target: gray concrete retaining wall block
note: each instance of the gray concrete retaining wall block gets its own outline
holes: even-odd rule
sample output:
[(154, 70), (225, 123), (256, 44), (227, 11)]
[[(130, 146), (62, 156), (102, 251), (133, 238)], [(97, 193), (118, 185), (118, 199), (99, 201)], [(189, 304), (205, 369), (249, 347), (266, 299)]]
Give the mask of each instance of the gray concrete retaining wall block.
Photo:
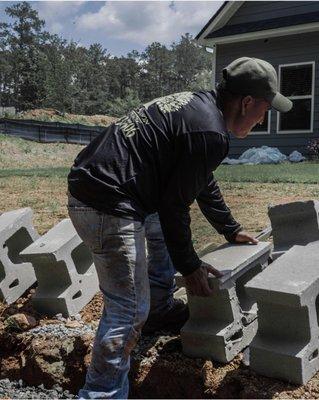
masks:
[(10, 304), (17, 300), (31, 286), (35, 283), (36, 279), (32, 264), (28, 262), (24, 262), (18, 254), (36, 240), (39, 236), (33, 226), (32, 221), (33, 211), (29, 208), (24, 208), (7, 212), (0, 215), (0, 299)]
[(311, 200), (309, 201), (302, 201), (287, 203), (269, 207), (268, 214), (271, 222), (274, 246), (273, 257), (275, 259), (282, 255), (294, 245), (306, 245), (311, 242), (319, 240), (319, 220), (318, 216), (319, 208), (319, 202)]
[(319, 369), (319, 344), (318, 340), (319, 334), (318, 320), (319, 306), (319, 271), (318, 267), (319, 241), (305, 246), (295, 246), (275, 261), (265, 270), (246, 284), (247, 291), (258, 303), (258, 332), (250, 346), (250, 367), (260, 374), (289, 381), (298, 384), (305, 384)]
[(41, 313), (50, 315), (60, 313), (64, 316), (76, 315), (93, 297), (99, 289), (97, 275), (90, 251), (84, 244), (76, 232), (70, 219), (63, 220), (21, 253), (21, 255), (24, 259), (32, 262), (38, 282), (38, 287), (32, 300), (35, 307)]
[[(246, 294), (244, 287), (245, 283), (267, 266), (271, 248), (270, 243), (261, 242), (257, 245), (240, 245), (226, 244), (202, 257), (203, 260), (225, 274), (222, 278), (209, 277), (209, 284), (214, 289), (211, 297), (204, 297), (192, 296), (187, 292), (190, 312), (190, 318), (181, 331), (181, 336), (184, 353), (191, 357), (211, 358), (220, 362), (227, 362), (231, 360), (243, 349), (249, 345), (256, 333), (257, 323), (256, 304)], [(178, 274), (176, 278), (178, 286), (184, 285), (184, 279)]]

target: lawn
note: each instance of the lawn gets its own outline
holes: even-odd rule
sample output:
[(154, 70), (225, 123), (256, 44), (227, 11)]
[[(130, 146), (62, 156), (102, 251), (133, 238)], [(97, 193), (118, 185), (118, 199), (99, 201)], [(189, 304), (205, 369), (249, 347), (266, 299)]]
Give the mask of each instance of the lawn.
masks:
[(270, 183), (309, 183), (314, 184), (319, 183), (319, 163), (313, 162), (307, 162), (292, 164), (287, 162), (279, 165), (221, 165), (216, 172), (216, 178), (221, 181), (228, 182), (247, 182)]
[[(34, 225), (42, 235), (62, 219), (67, 217), (66, 200), (67, 187), (66, 182), (66, 177), (72, 162), (83, 146), (66, 144), (47, 144), (37, 143), (0, 135), (0, 176), (1, 212), (22, 207), (31, 207), (34, 211)], [(318, 180), (319, 164), (314, 163), (286, 164), (279, 165), (239, 166), (221, 166), (216, 172), (223, 194), (236, 219), (249, 231), (257, 233), (269, 224), (267, 213), (268, 205), (277, 203), (318, 198), (319, 194)], [(212, 242), (216, 244), (221, 243), (225, 240), (210, 227), (195, 203), (191, 210), (193, 237), (195, 248), (199, 249)]]

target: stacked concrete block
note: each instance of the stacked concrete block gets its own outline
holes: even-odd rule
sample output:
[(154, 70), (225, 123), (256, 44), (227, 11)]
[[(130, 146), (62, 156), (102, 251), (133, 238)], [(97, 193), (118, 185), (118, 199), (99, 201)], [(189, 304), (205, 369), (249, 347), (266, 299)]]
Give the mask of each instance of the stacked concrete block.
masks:
[(271, 222), (274, 246), (273, 257), (275, 259), (279, 257), (293, 246), (296, 245), (306, 245), (311, 242), (319, 240), (319, 218), (318, 214), (319, 210), (319, 201), (300, 201), (277, 205), (269, 208), (268, 213)]
[[(244, 288), (245, 283), (267, 266), (271, 248), (270, 243), (261, 242), (257, 245), (240, 245), (226, 244), (202, 257), (203, 261), (213, 266), (223, 274), (222, 278), (209, 277), (209, 283), (213, 290), (213, 294), (208, 297), (198, 297), (187, 293), (190, 312), (190, 318), (181, 331), (181, 336), (184, 353), (191, 357), (211, 358), (220, 362), (227, 362), (233, 359), (239, 352), (250, 344), (257, 331), (257, 313), (256, 304), (247, 295)], [(180, 287), (185, 283), (180, 274), (177, 278), (177, 283)]]
[(34, 306), (39, 312), (50, 315), (60, 313), (64, 316), (68, 316), (76, 314), (91, 300), (98, 290), (98, 280), (96, 271), (91, 254), (76, 232), (70, 219), (64, 219), (43, 236), (22, 252), (21, 255), (25, 260), (32, 262), (38, 282), (38, 286), (33, 301)]
[(0, 215), (0, 299), (10, 304), (17, 300), (31, 286), (35, 283), (36, 279), (32, 264), (28, 262), (23, 262), (19, 254), (24, 249), (36, 240), (39, 236), (33, 226), (32, 221), (33, 211), (29, 208), (24, 208), (7, 212)]
[(250, 347), (250, 367), (260, 374), (289, 381), (298, 384), (305, 384), (319, 369), (319, 343), (318, 339), (319, 335), (318, 319), (319, 307), (319, 241), (305, 246), (295, 246), (275, 261), (265, 270), (246, 284), (247, 291), (258, 302), (258, 332)]

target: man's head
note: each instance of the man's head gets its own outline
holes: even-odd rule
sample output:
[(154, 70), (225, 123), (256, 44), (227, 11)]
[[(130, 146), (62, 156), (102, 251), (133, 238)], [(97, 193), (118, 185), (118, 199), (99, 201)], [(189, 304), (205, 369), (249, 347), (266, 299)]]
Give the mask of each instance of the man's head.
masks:
[(227, 127), (237, 138), (245, 138), (255, 125), (262, 123), (269, 108), (273, 108), (281, 112), (286, 112), (290, 110), (292, 106), (292, 102), (277, 91), (277, 75), (273, 66), (266, 61), (254, 58), (243, 57), (235, 60), (224, 69), (222, 82), (217, 87), (217, 96), (218, 103), (222, 110), (225, 118)]

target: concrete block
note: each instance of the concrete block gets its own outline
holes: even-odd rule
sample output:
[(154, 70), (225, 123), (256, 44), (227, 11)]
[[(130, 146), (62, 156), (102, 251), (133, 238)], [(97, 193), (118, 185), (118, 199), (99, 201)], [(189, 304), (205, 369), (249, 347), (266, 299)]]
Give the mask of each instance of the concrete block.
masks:
[[(193, 296), (187, 293), (190, 312), (190, 318), (181, 331), (181, 336), (184, 353), (191, 357), (211, 358), (220, 362), (227, 362), (231, 360), (243, 349), (248, 346), (255, 335), (257, 330), (257, 313), (256, 304), (247, 295), (244, 287), (245, 283), (267, 266), (271, 248), (270, 243), (261, 242), (257, 245), (240, 245), (226, 244), (203, 256), (202, 260), (210, 264), (225, 274), (219, 279), (209, 276), (209, 283), (213, 290), (213, 294), (209, 297), (203, 297)], [(177, 275), (176, 280), (180, 287), (184, 282), (183, 277)]]
[(33, 226), (32, 219), (33, 213), (30, 207), (6, 212), (0, 215), (0, 299), (9, 304), (14, 302), (23, 295), (26, 290), (35, 283), (36, 279), (32, 264), (28, 262), (23, 262), (19, 254), (24, 249), (36, 240), (39, 236)]
[(318, 340), (319, 334), (318, 320), (319, 306), (319, 241), (305, 246), (294, 246), (282, 256), (276, 260), (265, 270), (248, 282), (245, 286), (248, 293), (258, 302), (258, 332), (250, 346), (250, 367), (258, 373), (267, 376), (281, 379), (298, 384), (305, 384), (319, 369), (319, 344)]
[(35, 308), (41, 313), (51, 315), (61, 313), (65, 316), (75, 315), (92, 299), (99, 289), (97, 275), (90, 251), (84, 244), (76, 232), (70, 219), (64, 219), (20, 254), (26, 260), (32, 262), (38, 282), (38, 286), (35, 294), (32, 300)]
[(311, 200), (309, 201), (300, 201), (277, 205), (269, 208), (268, 213), (271, 222), (274, 246), (273, 255), (273, 259), (277, 259), (294, 245), (306, 245), (309, 243), (319, 240), (319, 220), (318, 216), (319, 206), (319, 202)]
[(272, 234), (272, 228), (273, 227), (269, 226), (265, 228), (255, 237), (260, 241), (267, 241), (270, 237)]

